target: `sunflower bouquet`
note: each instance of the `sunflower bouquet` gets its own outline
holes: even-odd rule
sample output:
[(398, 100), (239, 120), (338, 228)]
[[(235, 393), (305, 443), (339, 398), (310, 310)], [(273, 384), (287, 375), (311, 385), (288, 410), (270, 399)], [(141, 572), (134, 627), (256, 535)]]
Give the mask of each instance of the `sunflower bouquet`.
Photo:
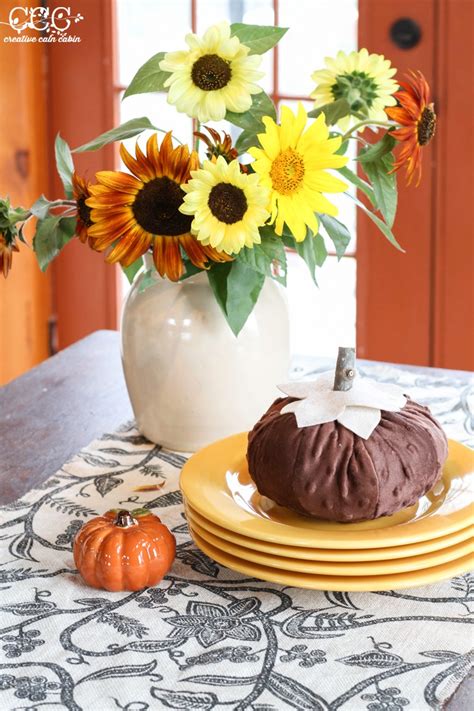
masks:
[[(395, 248), (402, 249), (392, 232), (397, 203), (396, 171), (404, 165), (409, 183), (421, 181), (421, 151), (434, 135), (436, 120), (429, 87), (422, 74), (413, 72), (403, 81), (396, 80), (396, 69), (382, 56), (363, 49), (324, 60), (326, 66), (312, 73), (314, 108), (308, 113), (300, 102), (294, 112), (283, 104), (278, 114), (274, 103), (259, 84), (261, 55), (273, 48), (286, 32), (286, 28), (222, 22), (207, 29), (203, 36), (187, 34), (185, 50), (156, 54), (139, 69), (123, 96), (167, 91), (167, 102), (195, 120), (193, 146), (183, 145), (170, 131), (154, 126), (147, 117), (134, 118), (72, 151), (59, 134), (55, 142), (56, 164), (65, 189), (65, 198), (51, 201), (42, 196), (30, 208), (12, 207), (7, 199), (0, 200), (0, 270), (7, 275), (27, 221), (36, 218), (36, 231), (32, 245), (42, 270), (74, 236), (106, 257), (106, 262), (119, 263), (131, 281), (143, 267), (143, 256), (149, 252), (159, 276), (177, 282), (205, 270), (213, 293), (234, 333), (238, 334), (256, 302), (266, 277), (286, 283), (286, 248), (294, 249), (308, 265), (313, 278), (326, 259), (328, 239), (334, 244), (337, 256), (341, 259), (350, 241), (349, 229), (337, 219), (338, 211), (330, 196), (342, 192), (366, 213)], [(113, 142), (120, 142), (120, 156), (127, 171), (99, 171), (92, 182), (74, 172), (73, 153), (97, 150)], [(138, 142), (130, 153), (122, 141), (146, 132), (150, 133), (145, 144)], [(347, 154), (352, 141), (358, 145), (355, 169), (349, 168)], [(224, 120), (231, 126), (231, 135), (206, 124)], [(150, 268), (142, 280), (142, 289), (152, 282)], [(397, 158), (392, 152), (401, 143)], [(352, 193), (355, 185), (360, 199)]]

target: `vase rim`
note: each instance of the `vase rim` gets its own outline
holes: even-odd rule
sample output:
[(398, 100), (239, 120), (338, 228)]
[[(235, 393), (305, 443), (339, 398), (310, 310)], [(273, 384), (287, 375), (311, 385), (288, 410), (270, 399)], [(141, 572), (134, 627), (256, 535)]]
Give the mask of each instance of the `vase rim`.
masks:
[[(176, 282), (177, 284), (181, 284), (186, 283), (186, 284), (199, 283), (206, 281), (207, 283), (207, 274), (205, 270), (197, 272), (183, 281)], [(144, 253), (144, 260), (145, 270), (150, 270), (150, 269), (154, 271), (158, 279), (165, 281), (169, 281), (167, 278), (161, 277), (155, 269), (153, 258), (153, 253), (151, 251)]]
[(150, 269), (154, 268), (154, 266), (153, 255), (151, 251), (147, 251), (144, 255), (144, 261), (146, 269)]

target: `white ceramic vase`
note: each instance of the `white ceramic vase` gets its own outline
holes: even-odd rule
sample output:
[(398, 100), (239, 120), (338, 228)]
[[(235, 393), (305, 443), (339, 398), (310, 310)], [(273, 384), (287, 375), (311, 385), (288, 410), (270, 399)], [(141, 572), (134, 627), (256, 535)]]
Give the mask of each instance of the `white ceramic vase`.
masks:
[(122, 360), (128, 390), (139, 430), (150, 440), (172, 450), (193, 451), (220, 438), (251, 428), (278, 394), (276, 384), (287, 381), (289, 368), (289, 322), (285, 290), (273, 280), (267, 277), (255, 307), (238, 337), (232, 333), (214, 297), (204, 272), (177, 283), (162, 278), (154, 271), (154, 284), (140, 292), (140, 284), (144, 276), (143, 272), (137, 276), (125, 301), (122, 318)]

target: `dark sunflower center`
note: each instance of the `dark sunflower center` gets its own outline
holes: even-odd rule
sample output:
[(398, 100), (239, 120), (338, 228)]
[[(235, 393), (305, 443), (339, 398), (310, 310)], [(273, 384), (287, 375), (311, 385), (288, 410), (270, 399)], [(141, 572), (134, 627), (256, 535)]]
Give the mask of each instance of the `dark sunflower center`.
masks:
[(132, 206), (133, 213), (138, 224), (145, 230), (153, 235), (176, 236), (189, 232), (193, 217), (182, 214), (178, 209), (183, 202), (184, 193), (179, 184), (165, 176), (147, 182), (137, 195)]
[(86, 205), (86, 197), (81, 197), (76, 201), (77, 211), (78, 215), (80, 219), (86, 227), (90, 227), (93, 224), (90, 216), (91, 212), (91, 208)]
[(241, 220), (245, 214), (247, 207), (247, 200), (244, 191), (236, 186), (226, 183), (219, 183), (211, 189), (208, 200), (208, 205), (212, 213), (218, 220), (227, 224), (232, 224)]
[(374, 79), (364, 72), (354, 71), (353, 72), (337, 76), (335, 84), (331, 88), (335, 100), (345, 98), (350, 105), (352, 111), (360, 111), (364, 109), (370, 108), (374, 100), (377, 96), (377, 85)]
[(433, 109), (433, 105), (424, 107), (417, 128), (418, 143), (422, 146), (428, 144), (435, 134), (436, 126), (436, 115)]
[(209, 54), (201, 57), (193, 64), (191, 75), (193, 83), (203, 91), (212, 91), (221, 89), (229, 83), (232, 74), (231, 70), (230, 63), (219, 56), (215, 54)]

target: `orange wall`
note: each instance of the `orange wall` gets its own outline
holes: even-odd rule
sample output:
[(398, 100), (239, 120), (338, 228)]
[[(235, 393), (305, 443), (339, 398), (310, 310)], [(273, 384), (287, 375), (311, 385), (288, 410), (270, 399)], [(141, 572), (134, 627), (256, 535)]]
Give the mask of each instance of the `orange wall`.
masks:
[[(62, 196), (63, 189), (54, 166), (54, 139), (58, 130), (73, 148), (115, 125), (114, 100), (114, 58), (113, 45), (115, 29), (113, 0), (75, 0), (73, 11), (82, 14), (84, 19), (73, 30), (82, 38), (80, 43), (60, 44), (6, 43), (2, 40), (13, 31), (6, 25), (0, 25), (0, 195), (10, 195), (12, 202), (28, 206), (44, 192), (51, 199)], [(74, 239), (44, 275), (39, 271), (33, 252), (23, 245), (14, 257), (14, 267), (6, 281), (0, 276), (0, 385), (26, 371), (49, 355), (48, 322), (50, 318), (57, 323), (57, 343), (61, 349), (97, 329), (118, 327), (120, 270), (104, 263), (103, 255), (94, 253)], [(78, 171), (92, 179), (96, 170), (114, 167), (114, 154), (112, 146), (97, 153), (83, 154), (75, 158)], [(12, 0), (0, 0), (0, 21), (7, 22), (10, 10), (19, 4)], [(49, 0), (50, 9), (65, 4), (57, 0)], [(18, 155), (29, 157), (18, 166)], [(39, 38), (39, 33), (31, 31), (31, 35)]]
[[(48, 175), (45, 152), (46, 136), (45, 83), (46, 79), (45, 54), (41, 45), (25, 43), (20, 45), (4, 43), (3, 38), (10, 28), (0, 25), (0, 196), (9, 195), (13, 203), (28, 205), (47, 189)], [(48, 356), (48, 320), (51, 310), (51, 276), (40, 272), (33, 252), (22, 244), (19, 253), (14, 254), (12, 271), (6, 281), (0, 275), (0, 384), (6, 383)], [(7, 0), (0, 0), (0, 16), (3, 21), (15, 3)], [(26, 233), (31, 237), (31, 231)]]

